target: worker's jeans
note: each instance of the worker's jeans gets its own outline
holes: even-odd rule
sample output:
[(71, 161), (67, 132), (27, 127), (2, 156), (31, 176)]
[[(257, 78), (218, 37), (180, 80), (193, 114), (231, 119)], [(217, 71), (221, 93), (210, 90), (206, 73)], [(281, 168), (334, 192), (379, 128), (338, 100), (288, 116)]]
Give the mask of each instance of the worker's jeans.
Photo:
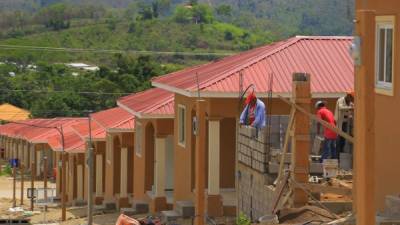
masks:
[(321, 161), (322, 163), (324, 159), (335, 159), (337, 158), (336, 145), (337, 139), (329, 139), (325, 138), (324, 142), (322, 155), (321, 157)]

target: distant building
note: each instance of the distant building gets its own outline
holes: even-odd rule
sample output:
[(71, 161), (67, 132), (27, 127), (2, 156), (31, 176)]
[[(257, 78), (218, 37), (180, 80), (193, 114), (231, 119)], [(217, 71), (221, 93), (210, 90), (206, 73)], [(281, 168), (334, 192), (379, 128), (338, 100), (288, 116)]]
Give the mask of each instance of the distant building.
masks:
[(25, 120), (29, 118), (30, 116), (30, 112), (26, 110), (22, 109), (7, 103), (3, 103), (5, 104), (0, 105), (0, 120), (5, 121), (14, 121)]
[(99, 67), (91, 65), (90, 65), (83, 63), (67, 63), (69, 64), (65, 64), (69, 67), (83, 70), (90, 71), (95, 71), (99, 70)]

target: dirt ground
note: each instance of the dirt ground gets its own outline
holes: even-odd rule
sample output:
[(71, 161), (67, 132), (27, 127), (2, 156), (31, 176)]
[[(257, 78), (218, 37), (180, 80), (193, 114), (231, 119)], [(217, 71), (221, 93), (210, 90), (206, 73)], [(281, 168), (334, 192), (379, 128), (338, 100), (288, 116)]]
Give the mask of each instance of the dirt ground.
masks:
[[(9, 210), (13, 205), (13, 178), (8, 176), (0, 176), (0, 219), (30, 219), (32, 224), (42, 224), (46, 221), (49, 223), (59, 223), (63, 225), (71, 225), (84, 224), (86, 221), (85, 215), (86, 217), (87, 207), (75, 207), (67, 208), (67, 221), (60, 223), (61, 215), (61, 210), (59, 207), (55, 208), (50, 207), (46, 213), (43, 212), (43, 208), (39, 207), (35, 207), (34, 211), (29, 211), (30, 201), (26, 197), (27, 190), (30, 186), (30, 180), (25, 180), (24, 187), (24, 205), (20, 205), (21, 187), (21, 183), (20, 179), (17, 179), (16, 186), (16, 206), (21, 208), (25, 211), (21, 212), (12, 212)], [(112, 214), (94, 215), (94, 223), (98, 225), (114, 225), (120, 213), (110, 213)], [(38, 188), (43, 187), (43, 181), (35, 181), (35, 187)], [(55, 188), (55, 183), (49, 182), (48, 185), (49, 188)]]

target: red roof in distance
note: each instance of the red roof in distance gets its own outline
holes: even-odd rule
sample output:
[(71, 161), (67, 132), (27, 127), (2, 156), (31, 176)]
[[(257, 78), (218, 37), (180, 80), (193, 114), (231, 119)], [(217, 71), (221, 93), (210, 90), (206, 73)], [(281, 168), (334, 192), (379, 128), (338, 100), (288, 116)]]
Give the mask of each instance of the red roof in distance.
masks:
[(174, 94), (168, 91), (164, 90), (160, 88), (153, 88), (145, 91), (136, 93), (126, 96), (122, 97), (118, 99), (117, 104), (122, 108), (140, 118), (174, 118)]
[(109, 131), (113, 131), (117, 130), (122, 131), (133, 131), (134, 127), (134, 116), (126, 111), (119, 107), (114, 107), (116, 108), (113, 108), (101, 111), (91, 114), (92, 120), (102, 127), (108, 132)]

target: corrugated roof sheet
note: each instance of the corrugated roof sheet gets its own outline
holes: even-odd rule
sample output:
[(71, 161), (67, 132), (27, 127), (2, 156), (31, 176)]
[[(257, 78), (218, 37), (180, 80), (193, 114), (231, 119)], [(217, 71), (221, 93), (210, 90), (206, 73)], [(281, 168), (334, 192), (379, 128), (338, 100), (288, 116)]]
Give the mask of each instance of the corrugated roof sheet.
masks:
[(92, 119), (105, 129), (117, 129), (117, 128), (129, 130), (134, 129), (134, 116), (126, 111), (119, 107), (109, 109), (105, 110), (95, 113), (92, 114)]
[(213, 93), (228, 92), (237, 93), (239, 90), (239, 73), (243, 74), (243, 88), (255, 83), (257, 92), (268, 92), (270, 88), (269, 78), (272, 73), (273, 79), (273, 92), (278, 93), (287, 93), (291, 92), (291, 78), (293, 73), (298, 72), (305, 72), (311, 74), (311, 88), (313, 93), (341, 93), (353, 89), (354, 83), (354, 68), (353, 61), (349, 53), (349, 48), (352, 41), (352, 37), (340, 37), (334, 36), (330, 37), (314, 36), (298, 36), (287, 40), (271, 44), (206, 64), (186, 69), (159, 77), (153, 79), (153, 85), (171, 90), (183, 90), (193, 92), (197, 90), (196, 74), (197, 74), (201, 91)]
[[(64, 151), (71, 153), (84, 153), (86, 149), (86, 144), (84, 140), (77, 134), (74, 131), (71, 126), (69, 126), (64, 129), (63, 128), (64, 138)], [(49, 137), (48, 139), (48, 143), (51, 148), (55, 151), (62, 151), (62, 141), (60, 135), (56, 134), (54, 135)]]
[(28, 111), (15, 106), (7, 103), (5, 103), (0, 105), (0, 120), (9, 121), (14, 121), (25, 120), (29, 118), (30, 114), (30, 112)]
[[(85, 139), (89, 137), (89, 127), (88, 120), (82, 122), (72, 126), (73, 130), (83, 139)], [(106, 136), (106, 130), (96, 122), (92, 120), (91, 125), (91, 132), (92, 138), (97, 139), (104, 139)]]
[(123, 98), (118, 99), (118, 105), (129, 111), (137, 116), (144, 116), (148, 115), (155, 116), (174, 116), (174, 94), (168, 91), (158, 88), (153, 88), (148, 90), (130, 95), (122, 97)]
[(60, 151), (62, 146), (61, 141), (61, 137), (59, 133), (55, 128), (62, 126), (63, 130), (65, 146), (65, 151), (72, 152), (77, 152), (81, 151), (85, 149), (85, 144), (83, 140), (73, 131), (71, 127), (76, 124), (88, 119), (82, 118), (54, 118), (52, 119), (33, 119), (22, 121), (18, 121), (18, 123), (11, 123), (4, 125), (0, 126), (0, 134), (13, 138), (23, 139), (30, 142), (39, 143), (48, 143), (53, 150)]

